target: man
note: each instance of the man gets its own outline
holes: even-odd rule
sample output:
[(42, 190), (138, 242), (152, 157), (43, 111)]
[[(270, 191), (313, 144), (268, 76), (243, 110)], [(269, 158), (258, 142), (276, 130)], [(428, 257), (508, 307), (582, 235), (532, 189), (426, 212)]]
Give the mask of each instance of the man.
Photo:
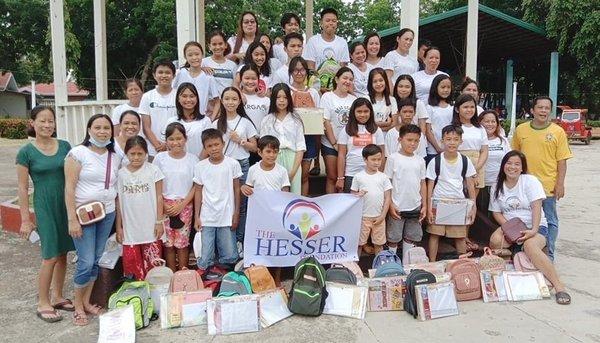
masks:
[(330, 58), (336, 61), (341, 66), (346, 66), (350, 60), (348, 46), (346, 40), (336, 35), (338, 24), (338, 14), (336, 10), (331, 8), (326, 8), (320, 13), (321, 18), (320, 21), (321, 33), (315, 35), (308, 40), (302, 56), (307, 60), (309, 68), (314, 70), (320, 66), (325, 61)]

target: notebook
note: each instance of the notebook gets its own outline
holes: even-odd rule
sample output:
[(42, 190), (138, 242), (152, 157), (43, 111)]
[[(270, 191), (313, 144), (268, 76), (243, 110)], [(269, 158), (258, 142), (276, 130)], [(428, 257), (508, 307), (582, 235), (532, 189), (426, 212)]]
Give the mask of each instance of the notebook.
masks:
[(456, 300), (453, 282), (445, 282), (441, 283), (415, 285), (415, 290), (417, 306), (418, 318), (423, 321), (427, 320), (440, 318), (449, 316), (458, 315), (458, 305)]
[(326, 282), (326, 286), (328, 294), (323, 312), (325, 314), (336, 315), (360, 319), (364, 319), (366, 310), (368, 290), (367, 287), (343, 284), (330, 282)]

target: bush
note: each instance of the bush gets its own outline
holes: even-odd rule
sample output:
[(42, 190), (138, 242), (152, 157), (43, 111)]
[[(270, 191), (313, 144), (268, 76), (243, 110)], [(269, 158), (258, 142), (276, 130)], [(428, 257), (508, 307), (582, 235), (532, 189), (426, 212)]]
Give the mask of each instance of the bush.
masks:
[(22, 139), (27, 138), (28, 120), (24, 119), (0, 119), (0, 137), (12, 139)]
[(600, 120), (588, 120), (587, 122), (587, 126), (588, 125), (592, 127), (600, 127)]

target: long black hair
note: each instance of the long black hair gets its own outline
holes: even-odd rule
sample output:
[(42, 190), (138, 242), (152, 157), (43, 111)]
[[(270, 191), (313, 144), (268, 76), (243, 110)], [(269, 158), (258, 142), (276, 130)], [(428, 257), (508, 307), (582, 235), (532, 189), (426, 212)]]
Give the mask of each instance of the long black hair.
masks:
[[(365, 49), (368, 45), (369, 40), (374, 37), (377, 37), (380, 43), (380, 48), (377, 54), (377, 57), (383, 57), (383, 50), (381, 47), (381, 38), (377, 32), (372, 32), (365, 36), (363, 43), (365, 47)], [(368, 50), (367, 52), (367, 59), (368, 57)]]
[(371, 102), (366, 98), (361, 97), (354, 100), (349, 110), (348, 121), (345, 130), (348, 136), (352, 137), (358, 135), (358, 126), (359, 124), (356, 118), (355, 113), (356, 109), (362, 106), (367, 106), (370, 112), (369, 120), (364, 124), (367, 131), (372, 134), (376, 132), (378, 128), (375, 122), (374, 115), (374, 111)]
[[(259, 75), (269, 76), (271, 73), (270, 63), (269, 52), (263, 44), (256, 40), (249, 45), (246, 51), (243, 63), (247, 65), (251, 63), (256, 65), (259, 70)], [(265, 60), (262, 66), (258, 67), (258, 65), (252, 60), (252, 53), (259, 48), (263, 49), (265, 53)], [(261, 36), (256, 36), (259, 37)]]
[(283, 91), (288, 101), (287, 108), (287, 113), (294, 113), (294, 107), (290, 88), (287, 84), (283, 83), (278, 83), (272, 87), (271, 96), (270, 95), (269, 113), (276, 114), (277, 112), (277, 105), (276, 103), (279, 91)]
[(200, 120), (204, 119), (205, 115), (201, 113), (199, 108), (200, 102), (200, 98), (197, 90), (194, 84), (187, 82), (183, 82), (185, 83), (180, 84), (177, 90), (176, 95), (176, 104), (177, 116), (178, 120), (184, 120), (184, 113), (183, 108), (179, 101), (179, 97), (185, 90), (189, 90), (193, 93), (197, 100), (196, 104), (194, 108), (193, 116), (194, 120)]
[(475, 107), (474, 113), (470, 120), (471, 124), (476, 127), (481, 127), (479, 121), (477, 114), (477, 103), (474, 97), (469, 94), (464, 93), (459, 95), (455, 101), (453, 110), (452, 125), (459, 126), (463, 126), (461, 121), (459, 112), (460, 106), (464, 104), (472, 101)]
[(499, 195), (503, 192), (503, 186), (506, 179), (506, 174), (504, 170), (505, 165), (510, 158), (514, 156), (518, 156), (521, 161), (522, 169), (521, 174), (527, 174), (528, 170), (526, 156), (521, 152), (516, 150), (512, 150), (507, 153), (502, 159), (497, 180), (496, 187), (494, 194), (494, 199), (498, 199)]
[(379, 75), (383, 78), (385, 85), (384, 92), (383, 90), (383, 95), (386, 106), (391, 106), (390, 95), (390, 87), (387, 75), (385, 71), (381, 68), (378, 67), (373, 69), (369, 72), (367, 86), (369, 97), (372, 103), (376, 103), (375, 95), (375, 91), (372, 84), (374, 79), (375, 75)]
[(256, 127), (256, 126), (248, 116), (245, 111), (241, 93), (238, 88), (232, 87), (226, 87), (223, 91), (221, 95), (221, 100), (220, 107), (219, 116), (217, 120), (217, 129), (223, 133), (227, 133), (227, 113), (222, 101), (224, 94), (228, 91), (232, 91), (236, 93), (239, 98), (240, 102), (236, 110), (236, 112), (240, 117), (248, 119), (252, 124)]
[(112, 124), (112, 119), (108, 115), (104, 114), (94, 114), (88, 121), (86, 127), (86, 134), (83, 141), (82, 141), (81, 145), (88, 147), (90, 146), (90, 136), (89, 131), (95, 121), (99, 119), (103, 119), (107, 120), (110, 125), (110, 143), (106, 146), (107, 150), (113, 153), (115, 152), (114, 147), (114, 128)]
[[(452, 95), (452, 85), (451, 80), (449, 76), (445, 74), (438, 74), (433, 80), (430, 89), (429, 93), (428, 104), (432, 106), (438, 106), (441, 100), (444, 100), (450, 104)], [(440, 96), (438, 92), (438, 87), (440, 83), (445, 80), (449, 80), (451, 84), (451, 90), (449, 96), (445, 99)]]

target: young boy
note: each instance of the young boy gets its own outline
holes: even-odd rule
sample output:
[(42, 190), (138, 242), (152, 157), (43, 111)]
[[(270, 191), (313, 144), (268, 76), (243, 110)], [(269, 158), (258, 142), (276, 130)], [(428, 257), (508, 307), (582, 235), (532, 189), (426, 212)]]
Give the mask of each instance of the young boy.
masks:
[(250, 167), (248, 173), (245, 185), (241, 185), (241, 193), (248, 197), (252, 195), (254, 189), (280, 191), (289, 192), (290, 186), (289, 176), (287, 170), (276, 162), (279, 151), (280, 142), (275, 136), (267, 135), (260, 138), (257, 143), (258, 155), (262, 158), (260, 162)]
[[(414, 119), (416, 111), (416, 103), (407, 98), (398, 102), (399, 110), (399, 116), (396, 122), (396, 126), (388, 131), (385, 138), (385, 149), (386, 157), (388, 158), (393, 154), (399, 151), (399, 147), (400, 137), (399, 132), (401, 127), (414, 123), (415, 123)], [(426, 151), (427, 141), (422, 131), (420, 134), (420, 139), (414, 153), (423, 158), (426, 156)]]
[(385, 217), (391, 202), (391, 193), (392, 185), (386, 175), (379, 170), (383, 161), (383, 153), (381, 148), (374, 144), (369, 144), (363, 148), (362, 153), (366, 165), (364, 170), (357, 173), (352, 180), (351, 193), (363, 197), (363, 205), (361, 230), (359, 239), (358, 254), (360, 256), (364, 245), (366, 244), (370, 234), (374, 249), (375, 254), (381, 252), (386, 241), (385, 232)]
[(175, 73), (175, 67), (171, 61), (165, 60), (156, 62), (153, 68), (153, 76), (158, 85), (155, 88), (143, 94), (140, 102), (139, 113), (142, 118), (143, 133), (149, 142), (148, 147), (149, 160), (151, 161), (157, 152), (165, 151), (166, 147), (164, 135), (164, 131), (168, 123), (168, 119), (176, 115), (176, 89), (171, 88)]
[[(282, 28), (284, 33), (284, 37), (292, 33), (299, 33), (300, 29), (300, 19), (297, 14), (291, 13), (284, 13), (280, 21), (281, 28)], [(274, 44), (272, 48), (275, 59), (276, 58), (280, 61), (283, 66), (294, 56), (290, 57), (288, 55), (284, 48), (286, 45), (284, 39), (284, 43), (278, 43)]]
[(291, 84), (289, 73), (289, 63), (292, 58), (302, 55), (303, 48), (303, 44), (304, 40), (302, 35), (296, 32), (292, 32), (284, 37), (284, 50), (286, 54), (287, 59), (283, 65), (274, 72), (273, 79), (273, 84), (282, 83), (289, 85)]
[[(472, 178), (476, 173), (473, 165), (467, 157), (467, 167), (465, 177), (462, 176), (463, 164), (462, 156), (458, 151), (458, 147), (462, 142), (462, 128), (449, 125), (442, 129), (442, 142), (445, 150), (440, 154), (440, 160), (439, 177), (436, 173), (436, 162), (437, 158), (432, 159), (428, 165), (426, 173), (427, 183), (427, 214), (429, 225), (426, 231), (430, 233), (429, 242), (429, 257), (431, 262), (435, 262), (437, 258), (438, 246), (440, 237), (444, 236), (454, 239), (457, 252), (460, 254), (466, 253), (466, 245), (467, 229), (468, 225), (437, 225), (434, 220), (432, 208), (432, 198), (464, 199), (465, 195), (463, 192), (464, 183), (466, 182), (468, 193), (468, 197), (475, 203), (475, 193), (474, 182)], [(468, 216), (467, 222), (471, 223), (475, 217), (476, 209), (474, 204)]]
[[(424, 159), (414, 153), (422, 140), (420, 127), (410, 123), (399, 128), (399, 136), (400, 150), (391, 154), (386, 162), (385, 173), (392, 183), (392, 203), (389, 209), (386, 229), (388, 246), (390, 251), (397, 253), (398, 242), (402, 241), (403, 260), (406, 260), (407, 251), (422, 240), (423, 234), (420, 222), (426, 217), (427, 209), (427, 191), (425, 179), (426, 175), (426, 168)], [(407, 106), (403, 108), (411, 108)]]
[(209, 157), (197, 163), (194, 169), (194, 181), (196, 185), (194, 202), (195, 220), (195, 229), (202, 232), (202, 253), (197, 262), (200, 274), (204, 274), (208, 268), (214, 265), (215, 244), (219, 255), (218, 264), (234, 264), (238, 258), (235, 231), (239, 222), (240, 193), (239, 178), (242, 174), (239, 162), (223, 154), (224, 143), (221, 131), (211, 128), (204, 131), (201, 136), (202, 142)]

